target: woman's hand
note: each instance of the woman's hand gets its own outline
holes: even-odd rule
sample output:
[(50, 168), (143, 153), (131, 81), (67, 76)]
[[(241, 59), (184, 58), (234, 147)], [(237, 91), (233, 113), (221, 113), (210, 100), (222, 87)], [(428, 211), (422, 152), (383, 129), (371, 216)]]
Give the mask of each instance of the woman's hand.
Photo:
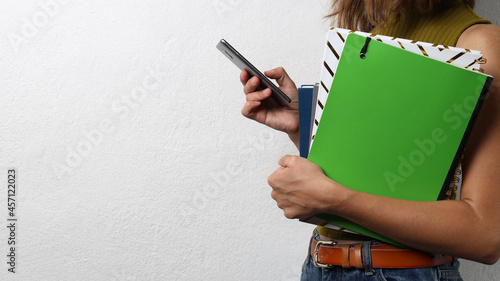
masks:
[(246, 96), (246, 102), (241, 111), (244, 116), (266, 125), (274, 129), (287, 133), (297, 146), (298, 144), (298, 134), (299, 130), (298, 111), (298, 95), (297, 89), (294, 83), (283, 68), (279, 67), (263, 73), (268, 77), (276, 80), (281, 90), (291, 98), (291, 103), (284, 105), (280, 105), (271, 98), (271, 90), (267, 88), (263, 90), (256, 90), (260, 84), (259, 78), (255, 76), (249, 79), (249, 75), (247, 71), (243, 70), (239, 78), (244, 86), (244, 92)]
[(268, 183), (273, 189), (271, 196), (277, 203), (278, 207), (284, 211), (284, 215), (288, 218), (303, 218), (333, 210), (331, 206), (335, 206), (339, 202), (339, 197), (336, 191), (342, 187), (335, 182), (327, 177), (319, 166), (304, 158), (297, 156), (286, 155), (279, 160), (281, 167), (268, 177)]

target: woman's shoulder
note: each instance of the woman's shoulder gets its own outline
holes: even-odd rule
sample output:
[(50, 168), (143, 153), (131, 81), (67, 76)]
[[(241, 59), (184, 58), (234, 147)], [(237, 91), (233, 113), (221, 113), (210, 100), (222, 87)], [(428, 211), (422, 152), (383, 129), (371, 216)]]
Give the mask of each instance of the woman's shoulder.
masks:
[(500, 53), (500, 27), (493, 24), (477, 24), (472, 26), (465, 30), (459, 38), (457, 43), (457, 47), (459, 47), (477, 50), (488, 53)]
[[(457, 47), (460, 47), (474, 50), (478, 50), (482, 52), (483, 56), (487, 61), (482, 67), (486, 73), (498, 78), (500, 75), (500, 27), (493, 24), (478, 24), (470, 27), (463, 32), (457, 43)], [(496, 82), (496, 87), (500, 86)]]

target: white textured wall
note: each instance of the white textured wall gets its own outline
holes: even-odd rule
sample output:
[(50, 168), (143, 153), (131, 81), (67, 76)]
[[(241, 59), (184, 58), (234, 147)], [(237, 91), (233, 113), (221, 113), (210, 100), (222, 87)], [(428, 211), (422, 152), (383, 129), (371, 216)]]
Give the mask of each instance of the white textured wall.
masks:
[[(328, 25), (321, 19), (329, 2), (325, 0), (307, 1), (292, 0), (270, 1), (215, 0), (205, 1), (104, 1), (34, 0), (30, 1), (3, 1), (0, 22), (0, 92), (2, 106), (0, 112), (0, 273), (0, 280), (297, 280), (312, 227), (298, 222), (286, 220), (271, 198), (266, 177), (278, 167), (276, 162), (282, 155), (296, 152), (285, 136), (243, 118), (239, 113), (244, 100), (238, 78), (239, 71), (214, 48), (219, 39), (225, 38), (262, 69), (283, 65), (298, 84), (315, 82), (318, 77), (324, 37)], [(16, 275), (8, 272), (9, 238), (7, 200), (7, 171), (16, 168)], [(474, 280), (491, 280), (499, 277), (500, 268), (466, 263), (464, 274)], [(497, 12), (483, 4), (479, 6), (494, 19), (498, 13), (498, 3), (490, 0)]]

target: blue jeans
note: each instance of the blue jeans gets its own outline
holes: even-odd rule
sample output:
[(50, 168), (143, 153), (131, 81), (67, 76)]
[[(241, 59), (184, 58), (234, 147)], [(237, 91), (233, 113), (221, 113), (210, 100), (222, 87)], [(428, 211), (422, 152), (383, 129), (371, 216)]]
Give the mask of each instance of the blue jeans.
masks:
[[(325, 268), (316, 267), (310, 252), (310, 247), (308, 252), (308, 256), (303, 265), (302, 270), (301, 281), (331, 281), (340, 280), (347, 281), (351, 280), (362, 281), (397, 281), (439, 281), (443, 280), (452, 281), (463, 281), (458, 270), (459, 266), (459, 262), (456, 258), (452, 263), (434, 267), (401, 269), (386, 269), (372, 268), (370, 251), (364, 249), (369, 249), (371, 244), (381, 244), (382, 242), (376, 240), (363, 243), (363, 259), (365, 263), (365, 269), (361, 269), (351, 268), (345, 269), (341, 267)], [(311, 239), (319, 240), (319, 235), (316, 231)]]

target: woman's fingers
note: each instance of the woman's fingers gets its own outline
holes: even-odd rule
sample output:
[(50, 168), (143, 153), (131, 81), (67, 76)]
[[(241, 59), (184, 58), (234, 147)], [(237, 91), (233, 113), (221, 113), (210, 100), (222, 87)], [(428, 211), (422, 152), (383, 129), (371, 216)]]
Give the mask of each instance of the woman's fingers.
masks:
[(261, 105), (261, 102), (259, 101), (247, 101), (244, 105), (241, 111), (242, 115), (246, 117), (251, 118), (250, 116), (255, 110), (257, 108)]
[(245, 85), (249, 79), (250, 78), (248, 72), (245, 70), (243, 70), (240, 74), (240, 80), (243, 85)]
[(264, 89), (265, 90), (250, 93), (246, 95), (246, 100), (249, 101), (261, 101), (267, 98), (271, 95), (272, 91), (268, 88)]
[(249, 94), (256, 91), (258, 86), (260, 85), (260, 81), (259, 78), (254, 76), (255, 77), (250, 78), (244, 86), (243, 90), (245, 94)]
[(258, 86), (260, 85), (260, 81), (258, 77), (249, 78), (249, 75), (247, 71), (243, 70), (240, 75), (240, 80), (244, 85), (244, 94), (245, 92), (247, 102), (244, 105), (241, 111), (242, 115), (248, 118), (255, 119), (256, 117), (254, 113), (261, 104), (263, 100), (269, 97), (272, 93), (271, 89), (267, 89), (257, 91)]

